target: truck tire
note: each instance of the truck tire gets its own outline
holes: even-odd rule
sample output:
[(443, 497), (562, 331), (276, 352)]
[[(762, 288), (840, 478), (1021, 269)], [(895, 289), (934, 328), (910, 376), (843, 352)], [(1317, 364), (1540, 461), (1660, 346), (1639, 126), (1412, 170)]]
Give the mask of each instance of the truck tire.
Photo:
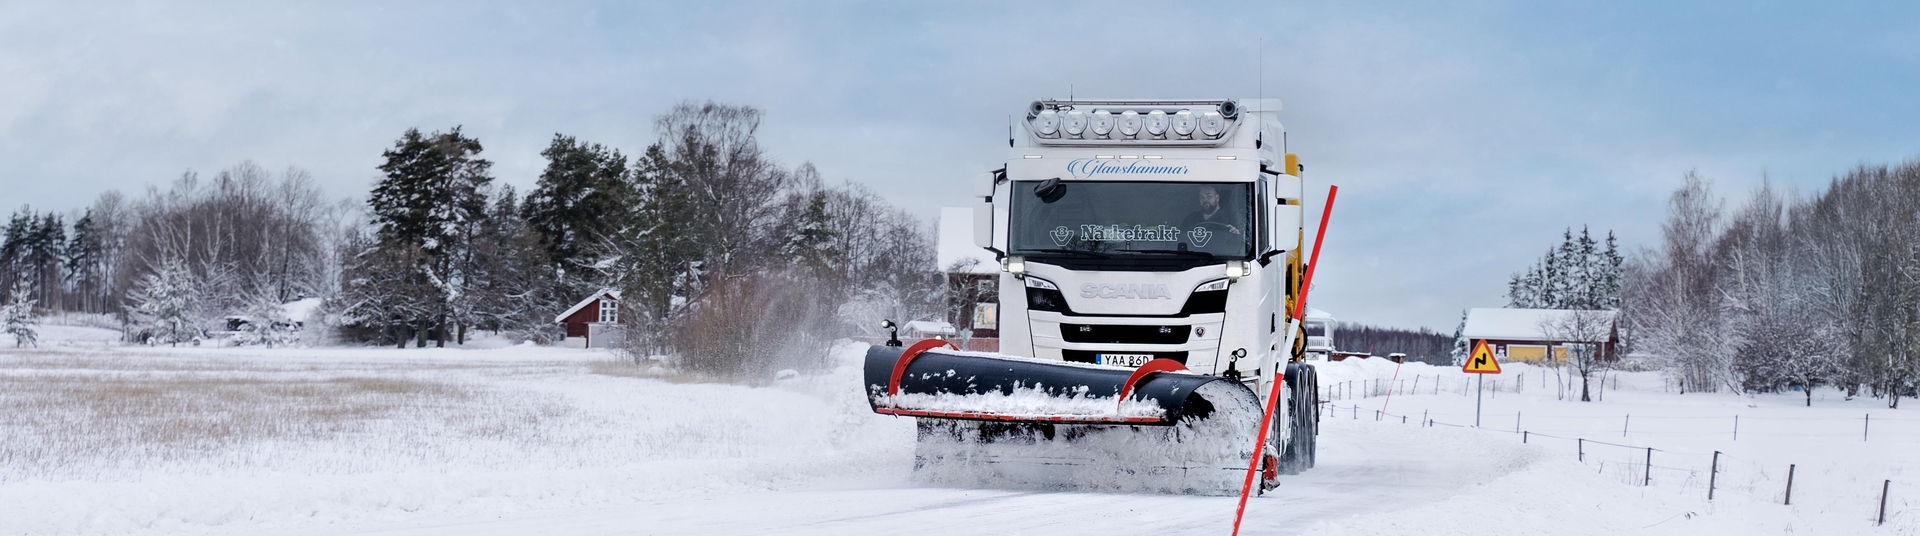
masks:
[(1292, 475), (1298, 474), (1310, 466), (1312, 431), (1308, 420), (1314, 408), (1308, 403), (1310, 389), (1305, 386), (1313, 385), (1305, 375), (1311, 374), (1311, 367), (1303, 364), (1288, 364), (1286, 379), (1289, 388), (1286, 402), (1288, 410), (1288, 420), (1280, 423), (1289, 427), (1288, 440), (1282, 450), (1279, 469), (1281, 474)]

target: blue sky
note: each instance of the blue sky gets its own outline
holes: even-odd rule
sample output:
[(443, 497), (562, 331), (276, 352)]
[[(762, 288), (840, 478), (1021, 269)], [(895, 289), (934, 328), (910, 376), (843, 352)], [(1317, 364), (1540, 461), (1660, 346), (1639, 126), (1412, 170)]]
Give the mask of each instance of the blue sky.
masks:
[(1075, 95), (1130, 98), (1280, 97), (1292, 147), (1307, 164), (1311, 200), (1332, 183), (1341, 187), (1313, 302), (1344, 320), (1451, 331), (1463, 308), (1502, 305), (1505, 279), (1551, 245), (1567, 226), (1616, 230), (1628, 248), (1654, 244), (1666, 195), (1689, 169), (1714, 180), (1722, 193), (1737, 195), (1764, 178), (1810, 193), (1855, 164), (1898, 162), (1920, 155), (1920, 33), (1911, 4), (1594, 2), (1156, 3), (604, 3), (366, 3), (298, 4), (0, 4), (0, 208), (75, 209), (109, 188), (135, 194), (190, 169), (209, 173), (249, 158), (272, 169), (306, 168), (335, 195), (360, 195), (370, 186), (381, 151), (406, 128), (443, 129), (457, 125), (481, 139), (501, 181), (525, 189), (543, 165), (537, 153), (556, 131), (637, 152), (652, 141), (651, 117), (684, 99), (709, 99), (764, 108), (763, 144), (785, 163), (813, 162), (830, 180), (860, 182), (931, 220), (939, 206), (964, 203), (970, 175), (999, 166), (1007, 119), (1030, 100)]

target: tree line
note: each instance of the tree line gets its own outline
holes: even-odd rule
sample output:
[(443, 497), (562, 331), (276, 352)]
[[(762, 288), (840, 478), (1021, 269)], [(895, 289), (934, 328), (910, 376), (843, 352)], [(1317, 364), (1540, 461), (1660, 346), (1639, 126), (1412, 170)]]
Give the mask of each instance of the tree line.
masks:
[[(23, 282), (42, 308), (106, 314), (119, 319), (132, 339), (154, 343), (191, 342), (234, 314), (267, 326), (291, 325), (279, 305), (303, 297), (323, 299), (321, 323), (332, 342), (422, 346), (464, 343), (476, 331), (496, 332), (517, 340), (554, 342), (564, 335), (553, 316), (601, 289), (620, 289), (624, 348), (638, 358), (667, 355), (692, 370), (716, 374), (758, 374), (769, 369), (819, 366), (829, 342), (883, 319), (936, 315), (942, 302), (929, 225), (857, 184), (828, 185), (814, 165), (785, 166), (767, 154), (756, 138), (764, 113), (750, 106), (686, 102), (654, 119), (657, 141), (633, 153), (557, 133), (541, 155), (547, 162), (533, 189), (523, 194), (497, 181), (482, 142), (456, 127), (440, 131), (409, 129), (381, 153), (380, 176), (362, 201), (327, 199), (302, 169), (273, 173), (246, 161), (205, 180), (191, 172), (134, 200), (110, 191), (86, 209), (69, 215), (21, 209), (8, 221), (0, 248), (0, 274)], [(0, 286), (1, 301), (21, 286)]]
[(1416, 330), (1374, 326), (1358, 323), (1340, 322), (1335, 325), (1334, 335), (1337, 346), (1348, 351), (1365, 351), (1376, 356), (1384, 356), (1394, 353), (1404, 353), (1409, 361), (1421, 362), (1437, 365), (1451, 365), (1452, 337), (1423, 328)]
[(1850, 398), (1864, 393), (1885, 398), (1895, 408), (1902, 397), (1913, 397), (1920, 380), (1920, 161), (1893, 166), (1862, 166), (1831, 180), (1825, 189), (1805, 198), (1764, 183), (1729, 211), (1708, 181), (1692, 173), (1670, 197), (1660, 245), (1641, 254), (1629, 265), (1623, 310), (1644, 348), (1663, 357), (1675, 385), (1684, 391), (1771, 392), (1828, 385), (1843, 389)]

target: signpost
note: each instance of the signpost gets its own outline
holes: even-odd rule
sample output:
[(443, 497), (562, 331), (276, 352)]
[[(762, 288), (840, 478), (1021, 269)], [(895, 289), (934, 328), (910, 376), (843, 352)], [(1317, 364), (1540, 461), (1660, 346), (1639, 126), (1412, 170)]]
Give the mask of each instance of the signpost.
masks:
[(1475, 426), (1479, 427), (1481, 423), (1481, 399), (1483, 391), (1485, 374), (1499, 374), (1501, 370), (1498, 362), (1490, 351), (1486, 340), (1480, 340), (1476, 344), (1472, 353), (1463, 365), (1462, 370), (1465, 373), (1481, 375), (1477, 380), (1476, 391), (1476, 415)]

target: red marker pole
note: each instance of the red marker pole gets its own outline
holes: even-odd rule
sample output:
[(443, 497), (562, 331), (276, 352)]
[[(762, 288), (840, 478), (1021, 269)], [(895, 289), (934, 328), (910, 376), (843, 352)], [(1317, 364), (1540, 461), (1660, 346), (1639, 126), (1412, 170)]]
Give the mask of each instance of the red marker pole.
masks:
[(1400, 362), (1396, 362), (1396, 368), (1392, 379), (1389, 383), (1389, 389), (1382, 406), (1381, 413), (1384, 414), (1390, 402), (1394, 387), (1397, 383), (1397, 375), (1403, 363), (1404, 357)]
[[(1240, 495), (1231, 534), (1237, 536), (1244, 514), (1244, 510), (1257, 473), (1259, 463), (1264, 453), (1264, 446), (1284, 379), (1284, 363), (1275, 363), (1269, 397), (1259, 428), (1253, 452), (1245, 477)], [(1300, 296), (1290, 319), (1286, 348), (1290, 354), (1302, 318), (1314, 273), (1318, 266), (1318, 259), (1332, 207), (1338, 190), (1337, 186), (1330, 186), (1329, 193), (1306, 272), (1302, 281)]]

